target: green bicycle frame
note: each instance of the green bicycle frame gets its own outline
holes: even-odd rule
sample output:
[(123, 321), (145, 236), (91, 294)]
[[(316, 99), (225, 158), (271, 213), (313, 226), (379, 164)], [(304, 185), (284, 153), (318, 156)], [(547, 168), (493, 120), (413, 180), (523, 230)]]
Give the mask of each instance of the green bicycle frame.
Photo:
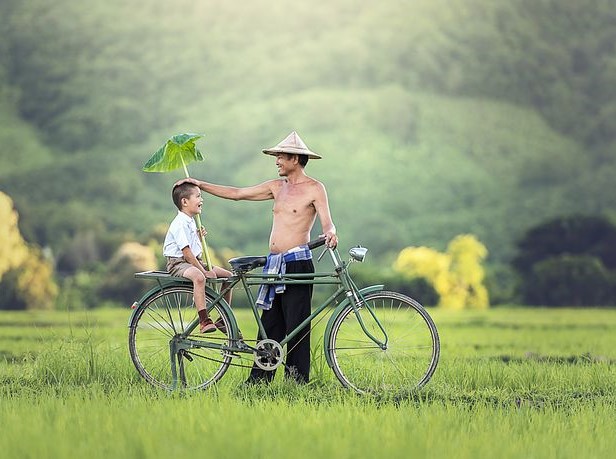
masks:
[[(279, 343), (282, 347), (296, 336), (331, 304), (335, 301), (337, 305), (328, 321), (324, 335), (324, 345), (326, 360), (329, 366), (333, 366), (329, 350), (329, 340), (335, 319), (350, 304), (364, 333), (381, 348), (385, 348), (387, 344), (387, 334), (372, 309), (365, 301), (365, 296), (383, 290), (384, 285), (375, 285), (359, 289), (348, 274), (348, 264), (342, 262), (336, 249), (328, 249), (335, 267), (335, 271), (298, 274), (275, 275), (243, 272), (224, 280), (230, 284), (224, 289), (217, 289), (206, 285), (206, 293), (212, 300), (210, 307), (218, 303), (229, 319), (229, 335), (232, 339), (231, 344), (221, 344), (187, 338), (198, 324), (198, 319), (193, 320), (186, 328), (184, 332), (173, 337), (170, 342), (170, 355), (172, 376), (175, 386), (179, 380), (182, 380), (184, 355), (182, 351), (197, 347), (218, 349), (230, 352), (245, 352), (253, 349), (238, 341), (239, 328), (234, 314), (224, 298), (224, 294), (241, 282), (246, 293), (261, 337), (267, 338), (251, 288), (265, 284), (288, 285), (336, 285), (337, 289), (300, 324)], [(144, 278), (156, 278), (158, 285), (150, 290), (137, 302), (133, 306), (134, 310), (129, 320), (130, 327), (139, 307), (150, 298), (170, 287), (192, 285), (188, 279), (171, 277), (167, 272), (155, 272), (138, 273), (134, 276)], [(378, 325), (384, 337), (383, 342), (369, 332), (359, 311), (365, 308)], [(224, 281), (221, 279), (207, 279), (207, 283), (216, 285)]]

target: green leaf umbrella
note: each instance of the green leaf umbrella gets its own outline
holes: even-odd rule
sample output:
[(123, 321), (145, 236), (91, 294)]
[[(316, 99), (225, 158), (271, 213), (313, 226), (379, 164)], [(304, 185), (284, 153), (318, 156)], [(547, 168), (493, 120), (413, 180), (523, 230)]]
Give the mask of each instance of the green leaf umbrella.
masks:
[[(194, 143), (204, 136), (200, 134), (186, 133), (176, 135), (166, 141), (164, 145), (159, 148), (143, 167), (143, 171), (148, 172), (168, 172), (182, 167), (187, 178), (190, 177), (186, 164), (196, 161), (203, 161), (203, 156)], [(212, 270), (212, 266), (205, 238), (201, 235), (201, 240), (208, 270)], [(200, 216), (198, 213), (195, 218), (198, 229), (202, 227)]]

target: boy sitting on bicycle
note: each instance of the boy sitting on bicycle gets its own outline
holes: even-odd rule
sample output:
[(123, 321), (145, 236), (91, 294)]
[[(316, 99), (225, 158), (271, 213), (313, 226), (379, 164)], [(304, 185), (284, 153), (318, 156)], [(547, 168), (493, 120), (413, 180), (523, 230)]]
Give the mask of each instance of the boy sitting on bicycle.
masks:
[[(199, 317), (200, 333), (209, 333), (220, 329), (223, 333), (226, 332), (224, 325), (220, 320), (214, 323), (208, 315), (206, 308), (206, 301), (205, 290), (206, 278), (229, 278), (233, 273), (214, 265), (210, 271), (201, 259), (202, 247), (194, 217), (202, 211), (203, 201), (200, 188), (191, 183), (183, 183), (172, 187), (172, 199), (178, 210), (178, 214), (171, 223), (166, 235), (163, 247), (163, 255), (167, 258), (166, 269), (171, 275), (188, 278), (193, 282), (194, 300)], [(231, 290), (225, 294), (225, 299), (230, 306), (231, 303)], [(201, 231), (205, 237), (206, 232), (202, 226)], [(223, 290), (228, 284), (225, 281), (222, 286)]]

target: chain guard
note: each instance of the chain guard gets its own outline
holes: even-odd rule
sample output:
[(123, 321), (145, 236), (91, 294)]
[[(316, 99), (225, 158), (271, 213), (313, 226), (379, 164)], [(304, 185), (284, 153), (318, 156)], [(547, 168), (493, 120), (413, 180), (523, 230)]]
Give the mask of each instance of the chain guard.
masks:
[(284, 350), (281, 345), (277, 341), (270, 339), (265, 339), (260, 341), (256, 344), (254, 354), (253, 352), (255, 365), (264, 371), (272, 371), (282, 364), (285, 356)]

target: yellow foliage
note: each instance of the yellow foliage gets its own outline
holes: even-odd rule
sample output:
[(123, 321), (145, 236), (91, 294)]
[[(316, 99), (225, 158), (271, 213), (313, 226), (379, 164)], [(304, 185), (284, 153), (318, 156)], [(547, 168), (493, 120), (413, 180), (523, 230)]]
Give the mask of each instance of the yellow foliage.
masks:
[(486, 247), (477, 240), (474, 236), (466, 234), (457, 236), (448, 244), (447, 252), (451, 257), (452, 262), (451, 271), (467, 282), (473, 284), (480, 284), (483, 280), (485, 274), (481, 266), (481, 262), (488, 254)]
[(42, 259), (42, 255), (38, 249), (32, 249), (30, 256), (20, 265), (17, 280), (17, 291), (27, 309), (51, 309), (58, 294), (58, 286), (53, 280), (53, 268), (49, 262)]
[(144, 283), (135, 280), (134, 273), (143, 271), (156, 270), (158, 266), (155, 252), (150, 246), (131, 241), (129, 242), (124, 242), (117, 250), (110, 261), (100, 288), (100, 293), (103, 298), (126, 302), (131, 302), (143, 293)]
[(18, 223), (18, 214), (14, 209), (12, 200), (5, 194), (0, 191), (0, 281), (4, 274), (9, 270), (15, 268), (24, 262), (28, 256), (29, 248), (19, 232)]
[(110, 266), (114, 272), (120, 271), (127, 272), (153, 270), (157, 269), (157, 262), (156, 257), (153, 251), (150, 247), (141, 244), (137, 242), (124, 242), (118, 249), (110, 261)]
[(222, 248), (216, 252), (218, 253), (216, 254), (220, 254), (221, 263), (224, 259), (224, 263), (218, 266), (226, 267), (225, 268), (230, 270), (230, 266), (227, 260), (243, 255), (232, 249), (228, 248)]
[[(208, 247), (208, 252), (212, 266), (215, 266), (224, 267), (228, 264), (223, 260), (222, 256), (218, 251), (213, 249), (209, 244)], [(204, 264), (206, 263), (206, 259), (205, 254), (204, 255), (203, 253), (202, 258)]]
[(449, 256), (427, 247), (408, 247), (402, 250), (394, 264), (394, 269), (410, 278), (422, 277), (430, 281), (435, 289), (439, 293), (448, 289), (449, 281), (448, 275), (450, 262)]
[(11, 198), (0, 191), (0, 281), (4, 280), (3, 287), (3, 301), (9, 303), (2, 306), (11, 308), (46, 309), (52, 308), (58, 293), (58, 288), (53, 279), (53, 267), (48, 261), (44, 260), (39, 248), (29, 246), (21, 236), (18, 225), (18, 215), (14, 208)]
[(486, 247), (471, 234), (456, 236), (449, 244), (446, 253), (442, 253), (427, 247), (408, 247), (402, 250), (394, 263), (394, 270), (410, 278), (423, 278), (430, 282), (440, 297), (439, 306), (451, 309), (476, 308), (485, 308), (489, 307), (488, 291), (483, 284), (485, 273), (481, 263), (488, 253)]

